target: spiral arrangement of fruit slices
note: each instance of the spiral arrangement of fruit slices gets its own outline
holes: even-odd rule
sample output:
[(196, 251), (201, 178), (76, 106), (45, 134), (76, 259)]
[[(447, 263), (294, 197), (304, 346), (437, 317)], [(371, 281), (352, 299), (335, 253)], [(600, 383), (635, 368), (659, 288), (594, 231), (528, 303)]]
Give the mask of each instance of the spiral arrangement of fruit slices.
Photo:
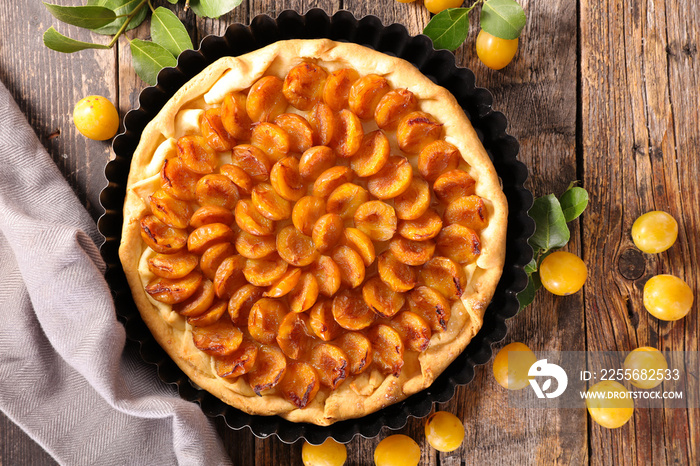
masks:
[[(190, 323), (195, 347), (213, 357), (218, 376), (232, 381), (243, 375), (258, 396), (272, 389), (298, 408), (306, 407), (323, 385), (333, 391), (349, 377), (374, 367), (386, 375), (400, 376), (406, 351), (422, 352), (429, 346), (432, 333), (446, 331), (453, 305), (468, 285), (464, 265), (474, 262), (480, 254), (479, 232), (489, 224), (483, 199), (474, 194), (474, 182), (457, 147), (442, 139), (443, 123), (419, 109), (419, 100), (408, 89), (393, 89), (384, 77), (373, 74), (361, 76), (354, 69), (340, 69), (331, 73), (313, 62), (301, 62), (283, 78), (264, 76), (245, 91), (228, 93), (219, 107), (208, 108), (202, 115), (199, 134), (182, 136), (177, 142), (177, 156), (166, 160), (161, 171), (161, 187), (149, 197), (150, 211), (140, 219), (142, 240), (156, 253), (147, 261), (154, 278), (144, 288), (151, 298), (169, 305)], [(366, 133), (362, 123), (373, 119), (378, 129)], [(230, 154), (230, 163), (221, 162), (221, 153)]]

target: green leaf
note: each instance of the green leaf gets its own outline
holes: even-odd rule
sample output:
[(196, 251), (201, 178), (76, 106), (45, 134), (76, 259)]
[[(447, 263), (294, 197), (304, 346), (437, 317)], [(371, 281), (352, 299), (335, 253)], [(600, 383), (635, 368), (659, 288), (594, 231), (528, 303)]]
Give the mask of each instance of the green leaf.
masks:
[(533, 206), (528, 213), (535, 221), (536, 227), (534, 235), (530, 239), (530, 244), (535, 248), (542, 248), (545, 252), (551, 249), (565, 246), (570, 238), (570, 232), (567, 226), (560, 202), (552, 193), (535, 200)]
[(190, 0), (190, 6), (196, 15), (202, 17), (217, 18), (229, 12), (241, 4), (243, 0)]
[(167, 0), (169, 3), (173, 4), (177, 4), (179, 0)]
[(588, 205), (589, 197), (588, 193), (584, 188), (572, 186), (568, 188), (562, 195), (560, 198), (560, 202), (566, 222), (569, 222), (579, 217)]
[(177, 65), (177, 61), (171, 53), (163, 47), (150, 41), (144, 41), (139, 39), (135, 39), (130, 42), (130, 46), (134, 68), (139, 77), (148, 84), (155, 85), (157, 81), (157, 76), (161, 69), (165, 67), (173, 67)]
[(519, 293), (518, 292), (517, 298), (519, 302), (520, 306), (519, 311), (521, 311), (533, 302), (537, 291), (541, 286), (538, 274), (528, 274), (528, 283), (525, 289)]
[(62, 22), (72, 25), (88, 29), (96, 29), (106, 25), (113, 21), (116, 17), (115, 13), (110, 9), (99, 6), (66, 6), (44, 3), (46, 7), (53, 16)]
[(521, 6), (515, 0), (488, 0), (483, 4), (480, 19), (481, 28), (490, 34), (500, 38), (510, 40), (518, 38), (526, 23), (526, 16)]
[(434, 16), (426, 26), (423, 33), (432, 39), (436, 49), (442, 49), (455, 50), (465, 41), (469, 31), (469, 14), (470, 8), (455, 8), (445, 10)]
[(532, 260), (524, 267), (525, 272), (529, 275), (537, 271), (538, 267), (537, 258), (539, 251), (539, 249), (537, 252), (536, 250)]
[(53, 50), (64, 53), (71, 53), (86, 49), (106, 49), (110, 48), (106, 45), (90, 43), (78, 41), (65, 36), (59, 33), (51, 26), (43, 35), (43, 41), (46, 46), (47, 47)]
[(184, 25), (172, 11), (163, 7), (158, 7), (152, 15), (151, 22), (151, 37), (154, 42), (162, 46), (172, 54), (177, 57), (182, 51), (193, 48), (192, 42)]
[(132, 13), (135, 9), (141, 7), (131, 20), (125, 30), (130, 30), (139, 26), (145, 19), (147, 15), (148, 9), (144, 0), (88, 0), (88, 5), (93, 5), (102, 6), (113, 10), (116, 15), (119, 16), (116, 20), (101, 28), (93, 30), (97, 33), (107, 35), (115, 35), (121, 27), (126, 21), (126, 16)]

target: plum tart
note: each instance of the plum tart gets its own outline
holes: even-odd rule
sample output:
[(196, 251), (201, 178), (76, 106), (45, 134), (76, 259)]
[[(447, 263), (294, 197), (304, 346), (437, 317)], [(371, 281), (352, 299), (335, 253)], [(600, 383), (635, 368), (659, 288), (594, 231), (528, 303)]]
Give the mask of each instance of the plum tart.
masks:
[(120, 256), (136, 305), (154, 337), (192, 381), (230, 405), (254, 415), (279, 415), (292, 421), (328, 425), (342, 419), (361, 417), (426, 388), (460, 354), (482, 325), (484, 313), (501, 275), (505, 253), (507, 203), (494, 168), (469, 121), (453, 96), (405, 61), (354, 44), (320, 40), (281, 41), (243, 56), (221, 58), (182, 87), (146, 127), (133, 157), (127, 185)]

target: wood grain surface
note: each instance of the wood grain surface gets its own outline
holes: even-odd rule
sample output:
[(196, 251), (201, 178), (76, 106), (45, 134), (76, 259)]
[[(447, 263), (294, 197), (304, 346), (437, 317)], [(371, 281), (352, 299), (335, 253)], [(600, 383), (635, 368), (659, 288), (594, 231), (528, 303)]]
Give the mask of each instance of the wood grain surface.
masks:
[[(572, 180), (580, 180), (591, 196), (589, 208), (573, 226), (568, 250), (582, 256), (590, 271), (584, 291), (568, 297), (556, 297), (541, 291), (532, 306), (508, 322), (509, 334), (495, 349), (520, 340), (536, 351), (628, 350), (647, 345), (670, 351), (699, 351), (700, 324), (697, 305), (688, 317), (676, 323), (658, 322), (641, 305), (642, 286), (653, 274), (670, 273), (684, 278), (696, 292), (700, 289), (700, 190), (696, 189), (700, 166), (700, 58), (700, 4), (695, 0), (519, 0), (529, 16), (515, 61), (499, 73), (486, 69), (473, 52), (479, 21), (472, 17), (472, 31), (466, 43), (456, 51), (457, 63), (475, 71), (478, 85), (493, 92), (495, 109), (507, 115), (510, 132), (521, 144), (520, 158), (530, 169), (529, 187), (536, 196), (562, 192)], [(700, 409), (640, 409), (621, 429), (609, 430), (594, 424), (583, 409), (522, 409), (509, 406), (506, 392), (494, 380), (490, 366), (477, 367), (475, 379), (436, 409), (449, 411), (463, 418), (467, 436), (459, 451), (438, 454), (425, 442), (422, 419), (411, 419), (402, 431), (420, 443), (423, 465), (521, 464), (700, 464)], [(105, 183), (102, 171), (111, 151), (108, 143), (87, 140), (72, 126), (72, 105), (87, 94), (102, 94), (117, 103), (122, 116), (135, 105), (144, 83), (133, 72), (127, 39), (121, 38), (114, 49), (64, 55), (45, 49), (40, 38), (50, 25), (76, 39), (108, 42), (107, 38), (56, 22), (36, 0), (0, 1), (0, 76), (73, 189), (95, 219), (100, 215), (99, 194)], [(239, 8), (217, 20), (197, 18), (192, 12), (160, 0), (152, 3), (169, 7), (186, 23), (195, 47), (206, 34), (222, 34), (231, 22), (249, 23), (258, 13), (274, 16), (286, 8), (302, 12), (319, 7), (330, 13), (346, 8), (357, 16), (377, 14), (385, 24), (403, 23), (412, 35), (420, 33), (431, 17), (420, 1), (406, 4), (390, 0), (244, 0)], [(289, 446), (275, 438), (257, 439), (246, 429), (232, 432), (220, 420), (214, 421), (235, 465), (301, 464), (301, 442)], [(678, 243), (666, 253), (650, 255), (639, 252), (630, 239), (630, 227), (639, 214), (656, 209), (669, 211), (679, 222)], [(0, 414), (0, 465), (55, 464), (54, 460), (6, 416)], [(384, 429), (377, 439), (356, 438), (348, 444), (348, 465), (371, 464), (376, 443), (393, 432)], [(127, 34), (131, 38), (149, 38), (149, 28), (145, 24)], [(80, 4), (79, 0), (53, 0), (61, 5)]]

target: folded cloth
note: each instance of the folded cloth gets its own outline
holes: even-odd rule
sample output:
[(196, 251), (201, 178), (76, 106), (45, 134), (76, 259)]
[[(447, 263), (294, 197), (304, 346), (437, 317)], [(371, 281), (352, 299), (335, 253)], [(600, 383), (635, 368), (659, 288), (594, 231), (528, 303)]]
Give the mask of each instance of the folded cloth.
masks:
[(155, 367), (142, 363), (133, 352), (125, 352), (125, 330), (117, 320), (110, 291), (103, 276), (105, 268), (97, 247), (102, 239), (94, 223), (38, 140), (4, 85), (0, 83), (0, 314), (0, 409), (62, 464), (194, 465), (199, 464), (214, 465), (230, 463), (215, 429), (198, 406), (179, 398), (174, 389), (158, 380)]

